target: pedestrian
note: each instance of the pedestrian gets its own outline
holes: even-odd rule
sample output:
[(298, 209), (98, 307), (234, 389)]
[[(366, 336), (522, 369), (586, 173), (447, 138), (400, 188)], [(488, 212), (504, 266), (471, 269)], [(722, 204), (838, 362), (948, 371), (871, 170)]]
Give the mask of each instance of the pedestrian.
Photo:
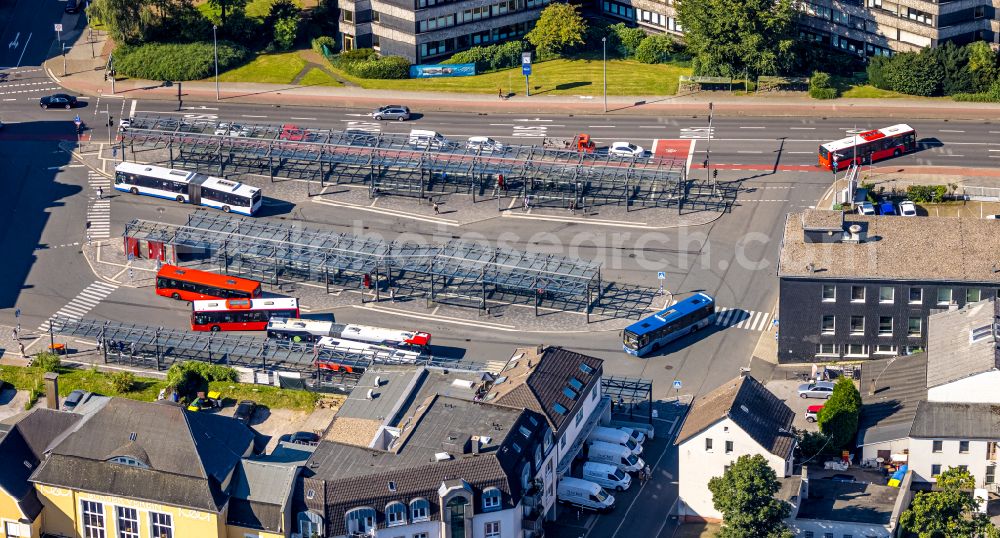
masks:
[(18, 342), (19, 350), (22, 357), (23, 358), (27, 358), (27, 357), (24, 345), (22, 342)]
[(103, 198), (103, 190), (102, 186), (98, 186), (97, 189), (97, 194), (98, 200), (102, 200)]
[(504, 96), (502, 90), (502, 88), (498, 88), (498, 98), (501, 100), (503, 100)]
[(530, 208), (530, 204), (528, 196), (525, 196), (523, 206), (523, 211), (527, 212)]
[(395, 303), (396, 301), (396, 292), (395, 288), (390, 288), (390, 298), (392, 303)]
[(15, 327), (15, 329), (12, 329), (11, 338), (14, 341), (19, 341), (19, 337), (18, 332)]
[(436, 215), (439, 214), (440, 214), (440, 209), (438, 203), (434, 202), (433, 205), (433, 209)]

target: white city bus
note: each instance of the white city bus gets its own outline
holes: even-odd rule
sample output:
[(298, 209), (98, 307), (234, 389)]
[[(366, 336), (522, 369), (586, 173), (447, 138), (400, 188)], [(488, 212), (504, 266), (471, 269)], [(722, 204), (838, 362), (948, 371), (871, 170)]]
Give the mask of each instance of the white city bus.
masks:
[(262, 199), (260, 189), (244, 184), (193, 172), (127, 162), (123, 162), (116, 166), (114, 188), (120, 191), (175, 200), (179, 202), (205, 206), (246, 215), (252, 215), (260, 208)]
[(339, 324), (328, 321), (297, 319), (271, 318), (267, 327), (268, 338), (298, 342), (315, 342), (324, 336), (405, 349), (422, 349), (430, 345), (431, 335), (427, 332), (392, 329), (351, 324)]

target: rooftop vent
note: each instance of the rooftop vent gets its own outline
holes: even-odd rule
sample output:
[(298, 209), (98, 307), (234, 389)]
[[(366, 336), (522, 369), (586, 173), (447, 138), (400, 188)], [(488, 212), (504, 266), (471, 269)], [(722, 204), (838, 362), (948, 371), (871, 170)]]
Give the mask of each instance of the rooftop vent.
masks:
[(862, 227), (858, 224), (852, 224), (849, 228), (843, 239), (844, 242), (855, 243), (860, 243), (863, 241), (862, 234)]
[(748, 413), (750, 412), (747, 406), (743, 405), (740, 405), (740, 408), (743, 412)]
[(397, 488), (396, 487), (396, 483), (393, 481), (388, 481), (388, 488), (390, 492), (395, 492)]
[(438, 462), (451, 460), (452, 456), (447, 452), (439, 452), (434, 454), (434, 460)]
[(137, 433), (135, 432), (130, 432), (129, 435), (129, 440), (134, 442), (137, 438)]

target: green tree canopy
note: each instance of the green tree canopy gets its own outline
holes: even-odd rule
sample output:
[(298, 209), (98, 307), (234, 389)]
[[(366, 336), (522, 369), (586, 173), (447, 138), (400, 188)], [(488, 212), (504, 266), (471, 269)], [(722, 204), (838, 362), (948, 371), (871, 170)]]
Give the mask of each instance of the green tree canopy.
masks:
[(570, 47), (583, 44), (583, 37), (588, 27), (578, 10), (578, 6), (566, 3), (552, 3), (541, 12), (540, 16), (533, 29), (526, 35), (526, 39), (542, 53), (557, 54)]
[(955, 467), (945, 470), (937, 479), (938, 491), (918, 492), (907, 510), (901, 515), (900, 522), (903, 529), (923, 538), (973, 537), (996, 538), (1000, 533), (987, 516), (976, 511), (977, 502), (970, 491), (975, 485), (975, 480), (967, 470)]
[(92, 0), (87, 11), (89, 16), (99, 21), (105, 25), (114, 41), (121, 44), (135, 44), (142, 40), (144, 31), (142, 14), (148, 3), (142, 0)]
[(842, 376), (837, 382), (830, 397), (818, 414), (817, 421), (821, 431), (825, 434), (832, 437), (831, 445), (836, 448), (843, 448), (853, 444), (857, 431), (862, 399), (852, 380)]
[(220, 20), (222, 26), (226, 26), (228, 15), (237, 12), (244, 13), (248, 0), (208, 0), (208, 3), (214, 8), (220, 10)]
[(784, 524), (784, 520), (790, 513), (790, 507), (782, 501), (773, 498), (780, 487), (776, 474), (761, 454), (740, 456), (721, 477), (713, 477), (707, 485), (713, 496), (713, 506), (723, 514), (723, 526), (718, 536), (722, 538), (791, 538), (792, 534)]
[(793, 12), (791, 0), (678, 0), (677, 7), (679, 19), (683, 26), (689, 51), (693, 54), (695, 74), (711, 76), (737, 76), (747, 70), (751, 76), (783, 74), (793, 63)]

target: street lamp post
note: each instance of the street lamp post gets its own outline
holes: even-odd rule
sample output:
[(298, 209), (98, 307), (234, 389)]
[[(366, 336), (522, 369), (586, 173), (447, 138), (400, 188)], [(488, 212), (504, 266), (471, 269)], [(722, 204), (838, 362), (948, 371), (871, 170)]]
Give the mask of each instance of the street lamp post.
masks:
[(710, 163), (710, 157), (711, 145), (713, 130), (713, 126), (714, 106), (712, 102), (709, 102), (709, 108), (708, 139), (706, 153), (706, 158), (705, 160), (707, 177), (712, 183), (713, 195), (715, 195), (717, 190), (717, 183), (712, 174)]
[(606, 114), (608, 110), (607, 103), (607, 69), (606, 44), (607, 38), (602, 36), (603, 65), (603, 80), (604, 102), (604, 111)]
[(213, 25), (213, 42), (214, 50), (215, 72), (216, 94), (217, 101), (221, 100), (220, 99), (219, 80), (218, 63), (217, 40), (217, 25)]

